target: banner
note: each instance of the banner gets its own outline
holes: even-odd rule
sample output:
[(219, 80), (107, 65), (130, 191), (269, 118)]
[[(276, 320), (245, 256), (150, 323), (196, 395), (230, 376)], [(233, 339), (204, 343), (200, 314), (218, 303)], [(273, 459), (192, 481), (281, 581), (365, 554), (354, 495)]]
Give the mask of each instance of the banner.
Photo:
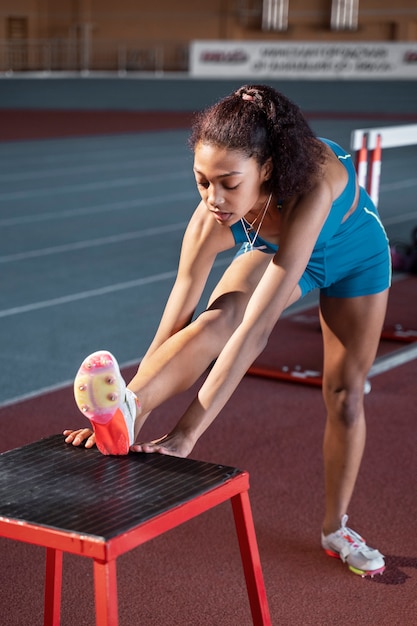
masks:
[(195, 41), (190, 44), (190, 74), (195, 77), (233, 78), (242, 77), (255, 77), (307, 79), (333, 78), (346, 79), (417, 79), (417, 42), (399, 43), (393, 42), (341, 43), (247, 41), (232, 41), (209, 40), (205, 41)]

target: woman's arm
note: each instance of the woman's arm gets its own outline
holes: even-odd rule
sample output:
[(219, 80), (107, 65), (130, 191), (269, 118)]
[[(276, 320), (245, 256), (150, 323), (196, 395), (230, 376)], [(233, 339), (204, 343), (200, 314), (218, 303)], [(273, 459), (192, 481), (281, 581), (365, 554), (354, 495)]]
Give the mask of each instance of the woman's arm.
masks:
[[(242, 322), (225, 346), (196, 397), (169, 436), (154, 448), (163, 453), (171, 453), (169, 440), (186, 439), (189, 453), (197, 440), (212, 422), (227, 402), (250, 366), (264, 348), (271, 332), (294, 291), (309, 261), (316, 241), (330, 209), (332, 198), (331, 189), (324, 182), (307, 197), (300, 199), (295, 206), (289, 209), (282, 223), (279, 250), (269, 265), (250, 299)], [(151, 451), (152, 447), (146, 447), (146, 451)]]
[(235, 245), (233, 236), (230, 230), (216, 223), (202, 202), (201, 202), (194, 213), (184, 235), (176, 280), (172, 289), (155, 336), (142, 362), (154, 352), (170, 337), (189, 324), (200, 299), (217, 254), (231, 248)]
[[(200, 203), (192, 217), (184, 235), (177, 277), (170, 295), (157, 332), (145, 356), (142, 360), (138, 372), (129, 385), (133, 385), (136, 377), (141, 375), (141, 369), (153, 353), (173, 335), (189, 323), (200, 298), (215, 258), (218, 253), (234, 246), (234, 239), (230, 229), (220, 227), (208, 212), (204, 205)], [(85, 441), (85, 445), (89, 448), (95, 445), (95, 436), (89, 427), (73, 431), (69, 429), (64, 431), (67, 443), (78, 445)]]

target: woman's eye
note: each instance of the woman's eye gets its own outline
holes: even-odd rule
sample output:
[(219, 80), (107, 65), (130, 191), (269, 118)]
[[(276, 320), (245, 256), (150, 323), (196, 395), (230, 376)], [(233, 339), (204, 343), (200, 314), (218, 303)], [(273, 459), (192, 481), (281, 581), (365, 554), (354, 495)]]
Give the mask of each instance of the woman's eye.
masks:
[[(205, 189), (209, 188), (210, 184), (209, 182), (205, 181), (196, 181), (196, 183), (199, 188), (203, 188)], [(237, 185), (233, 186), (231, 186), (223, 184), (223, 188), (226, 190), (234, 190), (238, 188), (239, 186), (239, 182)]]

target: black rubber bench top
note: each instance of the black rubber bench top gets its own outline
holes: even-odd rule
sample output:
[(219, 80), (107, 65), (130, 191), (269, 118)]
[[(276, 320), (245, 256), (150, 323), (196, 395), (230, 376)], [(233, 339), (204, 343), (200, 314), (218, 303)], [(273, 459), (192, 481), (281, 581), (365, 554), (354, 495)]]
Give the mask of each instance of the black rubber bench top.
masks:
[(0, 517), (23, 521), (27, 523), (87, 535), (92, 535), (108, 540), (222, 485), (231, 479), (244, 472), (235, 468), (211, 463), (156, 454), (130, 453), (126, 456), (104, 456), (96, 448), (87, 449), (66, 444), (63, 435), (54, 435), (39, 441), (0, 454)]

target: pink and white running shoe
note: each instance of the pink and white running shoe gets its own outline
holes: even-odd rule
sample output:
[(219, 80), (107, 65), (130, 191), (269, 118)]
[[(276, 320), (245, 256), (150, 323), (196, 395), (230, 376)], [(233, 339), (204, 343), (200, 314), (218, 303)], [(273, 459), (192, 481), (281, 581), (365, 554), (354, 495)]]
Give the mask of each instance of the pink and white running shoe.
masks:
[(342, 518), (340, 527), (337, 531), (326, 536), (322, 534), (321, 540), (322, 546), (326, 553), (330, 556), (338, 558), (348, 565), (350, 571), (363, 577), (368, 576), (372, 577), (376, 574), (382, 574), (385, 569), (385, 565), (384, 556), (376, 549), (369, 547), (361, 536), (347, 526), (348, 516), (344, 515)]
[(131, 390), (127, 389), (115, 357), (109, 351), (99, 351), (93, 353), (86, 358), (81, 365), (74, 380), (74, 394), (76, 403), (79, 409), (90, 421), (94, 430), (97, 448), (105, 455), (127, 455), (130, 447), (134, 442), (134, 426), (139, 403), (137, 397)]

